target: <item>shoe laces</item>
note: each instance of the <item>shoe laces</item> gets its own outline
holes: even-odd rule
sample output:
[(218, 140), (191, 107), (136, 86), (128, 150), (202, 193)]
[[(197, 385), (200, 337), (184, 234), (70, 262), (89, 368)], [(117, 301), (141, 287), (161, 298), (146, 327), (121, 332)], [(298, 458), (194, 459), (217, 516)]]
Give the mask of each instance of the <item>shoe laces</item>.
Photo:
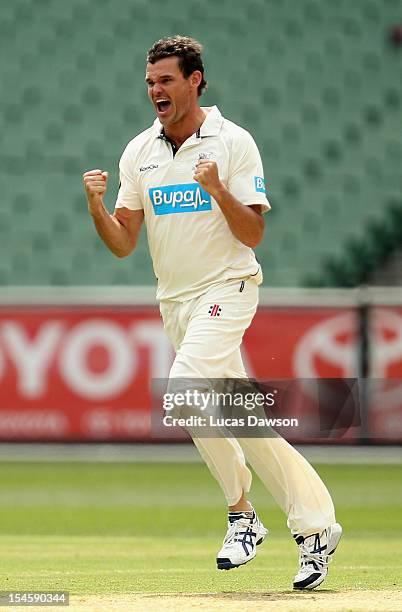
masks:
[(229, 525), (228, 530), (224, 539), (224, 544), (228, 544), (235, 543), (237, 540), (236, 536), (241, 535), (246, 531), (246, 532), (252, 529), (253, 523), (248, 519), (244, 518), (240, 518)]
[(311, 552), (308, 547), (305, 543), (299, 544), (300, 556), (300, 564), (302, 568), (310, 563), (315, 562), (319, 566), (323, 567), (329, 563), (332, 559), (326, 553)]

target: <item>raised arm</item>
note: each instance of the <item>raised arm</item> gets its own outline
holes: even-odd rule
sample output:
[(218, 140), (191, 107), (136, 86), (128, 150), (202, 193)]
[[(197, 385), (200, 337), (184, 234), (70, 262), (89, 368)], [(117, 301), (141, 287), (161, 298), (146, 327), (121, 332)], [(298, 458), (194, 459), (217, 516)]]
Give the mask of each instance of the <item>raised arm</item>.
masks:
[(233, 196), (220, 180), (218, 173), (218, 168), (216, 162), (207, 160), (199, 160), (197, 164), (196, 171), (194, 177), (208, 193), (210, 193), (218, 204), (232, 232), (237, 239), (248, 247), (255, 248), (261, 241), (263, 236), (265, 224), (261, 211), (262, 206), (257, 204), (246, 206)]
[(107, 188), (108, 173), (97, 169), (83, 173), (83, 179), (88, 205), (88, 210), (92, 217), (96, 230), (100, 237), (109, 249), (118, 257), (122, 258), (127, 256), (135, 249), (143, 220), (144, 216), (143, 210), (130, 210), (124, 207), (116, 209), (113, 215), (108, 212), (103, 203), (103, 196)]
[(245, 245), (251, 248), (255, 248), (263, 238), (265, 223), (262, 213), (270, 209), (266, 196), (262, 162), (258, 149), (251, 135), (244, 130), (239, 129), (231, 144), (231, 150), (227, 185), (220, 180), (218, 164), (213, 160), (199, 159), (196, 165), (194, 179), (214, 198), (221, 210), (234, 236)]
[(217, 162), (203, 160), (198, 161), (196, 173), (194, 177), (206, 191), (208, 191), (217, 203), (224, 215), (233, 235), (244, 244), (253, 249), (261, 242), (264, 232), (265, 223), (261, 211), (261, 205), (257, 204), (253, 205), (245, 206), (234, 197), (219, 179)]

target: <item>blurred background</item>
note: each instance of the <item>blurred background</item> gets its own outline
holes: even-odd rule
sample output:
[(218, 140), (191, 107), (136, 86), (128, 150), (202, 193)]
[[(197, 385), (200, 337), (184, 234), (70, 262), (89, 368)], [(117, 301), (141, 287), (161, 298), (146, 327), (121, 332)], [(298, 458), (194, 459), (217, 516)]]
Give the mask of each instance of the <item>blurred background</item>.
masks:
[[(118, 188), (118, 162), (125, 145), (154, 120), (144, 81), (146, 52), (156, 39), (178, 33), (193, 36), (203, 43), (208, 90), (202, 104), (217, 104), (223, 115), (251, 131), (261, 151), (272, 210), (266, 217), (266, 235), (257, 251), (265, 276), (258, 313), (244, 340), (243, 355), (250, 376), (273, 381), (321, 378), (331, 396), (333, 379), (349, 379), (357, 386), (361, 421), (342, 420), (325, 432), (311, 436), (315, 405), (307, 390), (296, 407), (308, 428), (290, 432), (288, 438), (302, 447), (330, 488), (347, 537), (336, 563), (340, 584), (377, 589), (380, 577), (395, 587), (398, 544), (394, 527), (401, 515), (402, 369), (402, 0), (92, 0), (17, 0), (2, 3), (0, 23), (0, 531), (7, 553), (0, 561), (0, 588), (69, 588), (72, 593), (227, 591), (274, 588), (288, 589), (296, 566), (296, 550), (287, 532), (285, 518), (256, 478), (252, 497), (274, 535), (252, 570), (224, 578), (214, 570), (213, 558), (225, 529), (224, 498), (190, 443), (150, 429), (151, 379), (167, 377), (173, 357), (155, 302), (155, 281), (143, 230), (137, 251), (124, 261), (114, 257), (99, 240), (88, 215), (81, 174), (92, 167), (110, 171), (107, 205), (112, 212)], [(188, 573), (196, 551), (201, 570)]]
[(150, 378), (166, 378), (173, 356), (155, 305), (155, 280), (143, 230), (138, 250), (126, 260), (117, 260), (101, 243), (88, 216), (81, 178), (85, 170), (98, 167), (110, 171), (108, 206), (112, 211), (118, 187), (117, 163), (126, 143), (154, 120), (144, 81), (146, 51), (158, 37), (178, 33), (194, 36), (204, 44), (208, 89), (202, 104), (217, 104), (224, 115), (248, 129), (254, 135), (262, 154), (271, 205), (265, 239), (256, 250), (265, 274), (259, 313), (245, 339), (244, 352), (250, 375), (268, 379), (327, 377), (361, 378), (364, 427), (336, 436), (344, 441), (402, 441), (402, 144), (401, 135), (402, 83), (402, 3), (398, 0), (301, 0), (253, 0), (249, 2), (202, 2), (81, 0), (64, 3), (57, 0), (17, 0), (2, 7), (0, 77), (1, 81), (0, 182), (3, 202), (0, 211), (0, 437), (3, 441), (66, 440), (96, 441), (149, 440)]

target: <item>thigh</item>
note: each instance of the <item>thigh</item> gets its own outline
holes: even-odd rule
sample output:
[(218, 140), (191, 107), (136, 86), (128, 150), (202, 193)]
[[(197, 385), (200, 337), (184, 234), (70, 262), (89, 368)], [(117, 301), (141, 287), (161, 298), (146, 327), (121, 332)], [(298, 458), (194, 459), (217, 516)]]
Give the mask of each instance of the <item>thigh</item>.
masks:
[(224, 376), (230, 378), (247, 378), (247, 373), (243, 361), (240, 348), (238, 348), (234, 353), (231, 360), (228, 362), (227, 369)]
[(190, 301), (182, 303), (175, 301), (161, 301), (159, 307), (165, 331), (175, 350), (177, 351), (185, 336), (189, 313), (194, 305), (195, 300), (190, 300)]
[(258, 287), (253, 280), (238, 281), (227, 281), (212, 288), (197, 300), (189, 317), (185, 335), (177, 351), (176, 358), (171, 371), (171, 376), (177, 377), (184, 376), (188, 377), (223, 378), (228, 376), (233, 371), (244, 371), (241, 365), (240, 346), (245, 331), (251, 323), (258, 304)]

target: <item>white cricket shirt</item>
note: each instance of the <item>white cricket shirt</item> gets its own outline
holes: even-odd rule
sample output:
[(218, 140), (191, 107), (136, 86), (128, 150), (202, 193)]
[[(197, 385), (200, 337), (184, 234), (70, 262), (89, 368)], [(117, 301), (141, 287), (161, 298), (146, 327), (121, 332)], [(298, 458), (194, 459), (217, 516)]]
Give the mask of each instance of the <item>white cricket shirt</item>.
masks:
[(217, 164), (220, 178), (233, 196), (245, 205), (260, 204), (264, 213), (270, 209), (265, 193), (262, 162), (255, 142), (247, 131), (222, 117), (217, 107), (205, 108), (207, 115), (199, 131), (187, 139), (173, 156), (172, 145), (164, 137), (161, 124), (157, 118), (153, 125), (129, 142), (120, 160), (120, 187), (115, 208), (125, 207), (131, 210), (143, 209), (150, 251), (158, 283), (157, 298), (161, 300), (177, 300), (182, 302), (202, 294), (213, 284), (227, 280), (255, 275), (258, 282), (262, 282), (262, 274), (253, 250), (242, 243), (233, 235), (217, 203), (193, 178), (196, 162), (201, 158), (214, 160)]

